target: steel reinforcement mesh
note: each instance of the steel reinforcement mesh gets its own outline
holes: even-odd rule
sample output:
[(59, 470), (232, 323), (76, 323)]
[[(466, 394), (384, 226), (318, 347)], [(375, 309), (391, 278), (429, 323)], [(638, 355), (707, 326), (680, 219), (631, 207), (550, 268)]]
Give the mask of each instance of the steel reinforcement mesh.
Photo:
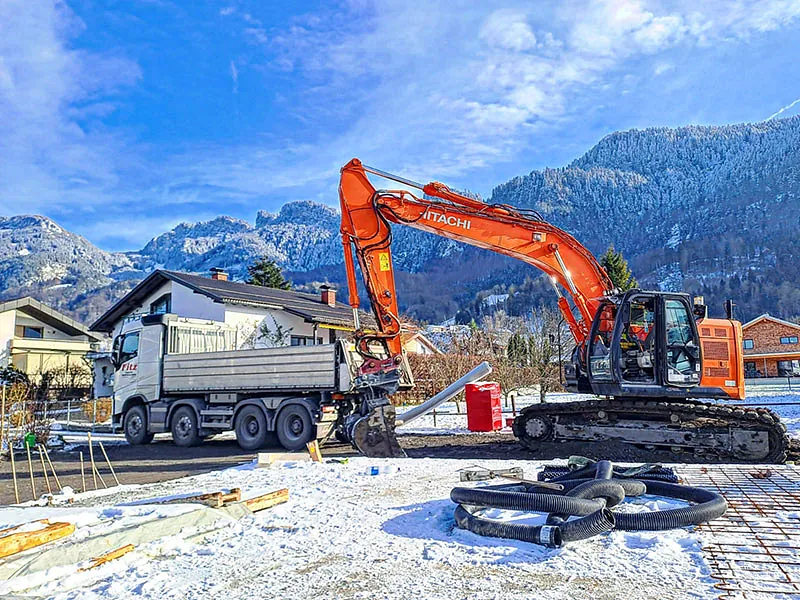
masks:
[(800, 468), (788, 465), (772, 466), (740, 465), (686, 465), (676, 469), (684, 483), (720, 492), (727, 500), (729, 508), (724, 517), (699, 526), (704, 538), (703, 551), (711, 569), (711, 577), (715, 579), (720, 599), (800, 599)]

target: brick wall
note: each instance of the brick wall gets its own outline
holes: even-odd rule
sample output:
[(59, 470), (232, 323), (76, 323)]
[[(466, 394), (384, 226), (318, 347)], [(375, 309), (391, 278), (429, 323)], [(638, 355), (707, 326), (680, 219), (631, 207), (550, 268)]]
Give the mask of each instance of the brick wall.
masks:
[(753, 339), (754, 348), (744, 350), (745, 359), (748, 354), (779, 353), (789, 353), (800, 352), (800, 343), (796, 344), (780, 344), (781, 337), (796, 337), (800, 338), (800, 328), (791, 326), (765, 319), (743, 330), (743, 340)]

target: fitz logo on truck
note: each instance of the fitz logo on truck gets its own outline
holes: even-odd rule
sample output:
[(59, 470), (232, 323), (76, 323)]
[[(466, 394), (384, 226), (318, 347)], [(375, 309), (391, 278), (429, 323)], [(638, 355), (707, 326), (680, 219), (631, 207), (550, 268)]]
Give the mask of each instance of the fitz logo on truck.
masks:
[(462, 219), (455, 216), (449, 216), (443, 213), (428, 209), (423, 213), (423, 218), (432, 222), (445, 224), (450, 226), (462, 228), (468, 230), (471, 228), (471, 221), (468, 219)]

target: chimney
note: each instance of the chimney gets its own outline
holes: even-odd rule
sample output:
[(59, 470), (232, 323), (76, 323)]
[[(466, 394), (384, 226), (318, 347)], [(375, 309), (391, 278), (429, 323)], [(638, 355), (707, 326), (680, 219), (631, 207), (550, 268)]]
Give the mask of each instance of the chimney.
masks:
[(215, 280), (224, 281), (228, 281), (228, 275), (226, 271), (222, 268), (216, 267), (210, 268), (211, 275), (211, 279)]
[(336, 290), (327, 285), (320, 286), (321, 294), (321, 302), (331, 307), (336, 307)]

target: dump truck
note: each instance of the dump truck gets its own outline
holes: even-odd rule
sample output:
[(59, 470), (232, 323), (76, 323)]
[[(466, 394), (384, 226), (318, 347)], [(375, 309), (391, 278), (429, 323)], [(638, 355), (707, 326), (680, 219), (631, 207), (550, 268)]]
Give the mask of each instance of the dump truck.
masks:
[[(113, 425), (116, 431), (121, 427), (128, 442), (133, 445), (150, 443), (156, 433), (170, 432), (176, 446), (193, 446), (218, 433), (233, 430), (242, 449), (253, 450), (278, 442), (289, 451), (299, 450), (314, 439), (325, 439), (334, 433), (346, 438), (369, 405), (401, 385), (402, 376), (382, 380), (356, 380), (355, 375), (364, 360), (346, 340), (323, 345), (236, 349), (236, 329), (220, 322), (183, 318), (173, 314), (154, 314), (137, 317), (125, 322), (114, 341), (112, 356), (115, 369), (113, 392)], [(410, 370), (401, 364), (399, 371), (410, 375)]]

